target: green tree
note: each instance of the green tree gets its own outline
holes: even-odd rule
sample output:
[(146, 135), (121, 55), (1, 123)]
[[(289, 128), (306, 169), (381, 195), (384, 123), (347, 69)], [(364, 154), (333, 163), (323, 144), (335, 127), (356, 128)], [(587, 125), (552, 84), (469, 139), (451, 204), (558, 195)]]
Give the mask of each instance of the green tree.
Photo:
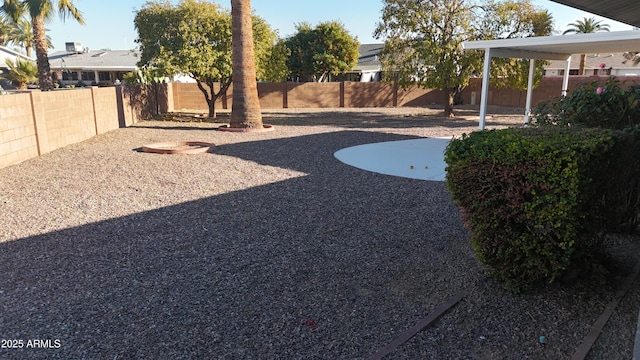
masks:
[[(483, 7), (482, 19), (478, 28), (483, 33), (482, 39), (489, 40), (497, 38), (520, 38), (536, 36), (547, 36), (553, 34), (553, 16), (547, 11), (536, 8), (529, 0), (509, 0), (501, 2), (491, 2)], [(512, 58), (493, 58), (491, 71), (494, 75), (491, 79), (492, 85), (497, 88), (504, 87), (514, 88), (523, 90), (527, 88), (528, 84), (529, 60)], [(534, 87), (540, 82), (543, 76), (544, 67), (547, 62), (543, 60), (535, 60)]]
[(342, 23), (335, 21), (321, 22), (313, 29), (309, 23), (301, 23), (296, 26), (297, 33), (286, 39), (285, 44), (291, 53), (287, 62), (289, 70), (294, 78), (308, 78), (319, 82), (327, 80), (329, 74), (337, 75), (353, 69), (357, 64), (359, 53), (359, 42), (355, 37), (351, 36)]
[[(582, 34), (606, 31), (610, 30), (608, 24), (603, 24), (602, 21), (597, 21), (594, 17), (588, 18), (585, 17), (581, 20), (577, 20), (576, 22), (568, 24), (568, 29), (563, 32), (563, 35), (568, 34)], [(581, 54), (579, 68), (579, 75), (584, 75), (586, 63), (586, 54)]]
[[(435, 0), (425, 1), (403, 0), (385, 0), (381, 20), (374, 33), (377, 38), (385, 38), (385, 46), (380, 56), (386, 80), (398, 81), (400, 86), (405, 87), (414, 85), (445, 90), (445, 116), (453, 116), (454, 100), (468, 84), (470, 76), (481, 72), (483, 57), (480, 52), (465, 52), (461, 45), (465, 41), (535, 36), (542, 32), (550, 31), (549, 27), (544, 26), (542, 11), (532, 6), (524, 0), (497, 2), (491, 1), (482, 4), (469, 0)], [(495, 61), (491, 71), (507, 74), (519, 74), (524, 71), (522, 61)], [(496, 77), (505, 81), (510, 77)]]
[(39, 83), (41, 90), (45, 91), (52, 90), (54, 86), (51, 74), (49, 61), (47, 53), (49, 47), (46, 35), (45, 23), (50, 20), (54, 15), (58, 14), (64, 22), (67, 17), (71, 17), (81, 24), (84, 24), (84, 19), (81, 13), (75, 6), (72, 0), (4, 0), (3, 6), (0, 8), (0, 12), (9, 15), (16, 23), (24, 13), (30, 17), (33, 30), (33, 41), (36, 53)]
[[(175, 6), (168, 2), (147, 2), (136, 14), (134, 24), (138, 32), (138, 42), (140, 50), (140, 60), (137, 66), (157, 69), (158, 73), (168, 75), (185, 74), (194, 79), (208, 104), (210, 117), (215, 117), (215, 101), (227, 91), (232, 81), (232, 42), (231, 15), (229, 11), (216, 4), (201, 0), (184, 0)], [(269, 73), (264, 68), (265, 59), (269, 59), (275, 43), (277, 35), (262, 18), (254, 16), (252, 21), (254, 34), (255, 60), (260, 75)]]
[(37, 82), (38, 78), (38, 70), (36, 65), (32, 62), (27, 60), (23, 60), (17, 59), (15, 63), (10, 60), (11, 59), (6, 59), (6, 63), (9, 69), (8, 73), (3, 74), (2, 77), (10, 82), (19, 89), (25, 89), (28, 83), (33, 83)]
[(270, 56), (267, 56), (259, 61), (262, 65), (256, 69), (258, 80), (273, 82), (281, 82), (286, 81), (290, 74), (287, 64), (287, 61), (291, 53), (282, 39), (278, 39), (275, 44), (270, 53)]

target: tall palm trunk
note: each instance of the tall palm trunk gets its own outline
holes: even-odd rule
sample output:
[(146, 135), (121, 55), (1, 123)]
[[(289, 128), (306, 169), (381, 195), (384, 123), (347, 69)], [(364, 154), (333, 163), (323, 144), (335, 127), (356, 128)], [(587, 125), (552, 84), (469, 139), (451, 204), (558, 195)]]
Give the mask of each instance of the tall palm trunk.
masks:
[(254, 57), (254, 49), (250, 0), (231, 0), (232, 14), (232, 65), (233, 99), (230, 123), (230, 127), (235, 128), (263, 128), (262, 118), (257, 89), (256, 72)]
[(586, 61), (586, 54), (581, 54), (580, 59), (578, 75), (585, 75)]
[(36, 53), (38, 72), (39, 86), (42, 91), (48, 91), (54, 88), (50, 70), (50, 66), (47, 53), (48, 45), (46, 39), (44, 17), (41, 15), (32, 17), (32, 21), (34, 42)]

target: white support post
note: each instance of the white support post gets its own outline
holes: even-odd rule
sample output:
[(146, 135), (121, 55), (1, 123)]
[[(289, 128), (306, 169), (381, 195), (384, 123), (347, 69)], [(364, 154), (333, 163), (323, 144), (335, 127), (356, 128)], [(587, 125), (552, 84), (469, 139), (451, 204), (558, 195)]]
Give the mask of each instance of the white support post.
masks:
[(564, 75), (562, 89), (562, 96), (566, 96), (567, 95), (568, 87), (569, 76), (571, 65), (571, 56), (569, 56), (566, 61), (567, 63)]
[(479, 124), (479, 130), (484, 130), (485, 126), (485, 121), (487, 109), (488, 97), (489, 84), (490, 72), (491, 58), (492, 60), (491, 52), (491, 48), (485, 48), (485, 57), (484, 61), (482, 82), (481, 93), (480, 105)]
[(525, 114), (524, 121), (525, 127), (530, 121), (531, 107), (532, 99), (532, 95), (534, 79), (535, 69), (535, 59), (530, 59), (529, 73), (528, 80), (528, 84), (526, 97)]

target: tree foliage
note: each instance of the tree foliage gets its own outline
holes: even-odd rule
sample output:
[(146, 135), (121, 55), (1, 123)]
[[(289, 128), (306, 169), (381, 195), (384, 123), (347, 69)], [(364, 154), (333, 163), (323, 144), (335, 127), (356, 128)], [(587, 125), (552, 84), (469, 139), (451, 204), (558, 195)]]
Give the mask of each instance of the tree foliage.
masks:
[(314, 28), (308, 23), (301, 23), (296, 26), (297, 32), (285, 40), (285, 46), (291, 51), (287, 64), (293, 78), (311, 79), (318, 82), (326, 80), (329, 74), (337, 75), (353, 69), (357, 64), (359, 53), (359, 43), (357, 39), (349, 34), (344, 25), (336, 21), (321, 22)]
[(563, 32), (563, 35), (572, 33), (577, 34), (581, 34), (598, 32), (603, 31), (609, 31), (610, 29), (608, 24), (603, 24), (602, 21), (597, 21), (594, 17), (588, 18), (585, 17), (581, 20), (568, 24), (568, 29)]
[[(385, 39), (385, 46), (381, 54), (381, 62), (387, 80), (394, 80), (404, 87), (414, 85), (445, 90), (445, 116), (453, 116), (454, 99), (468, 84), (470, 76), (481, 72), (484, 55), (480, 52), (465, 52), (461, 43), (468, 41), (548, 35), (552, 29), (552, 20), (548, 12), (536, 8), (530, 4), (528, 0), (487, 1), (481, 4), (470, 0), (430, 0), (426, 1), (404, 0), (385, 0), (381, 21), (376, 28), (374, 36)], [(511, 79), (514, 85), (521, 83), (522, 76), (514, 77), (514, 75), (528, 72), (528, 64), (510, 58), (493, 62), (492, 71), (500, 74), (496, 78), (504, 80)], [(541, 74), (542, 63), (538, 63), (539, 73)]]
[(11, 32), (14, 31), (15, 23), (5, 14), (0, 11), (0, 46), (6, 46), (8, 41), (10, 40)]
[[(27, 56), (32, 58), (32, 51), (34, 47), (34, 34), (32, 25), (30, 21), (22, 16), (14, 25), (8, 35), (7, 42), (11, 44), (24, 49)], [(51, 38), (48, 34), (44, 37), (46, 38), (47, 46), (50, 49), (54, 48)]]
[(6, 73), (2, 74), (2, 78), (6, 79), (19, 89), (25, 89), (28, 83), (36, 83), (38, 79), (38, 70), (36, 65), (32, 61), (17, 59), (14, 64), (10, 59), (6, 59), (6, 64), (10, 70)]
[[(138, 32), (138, 42), (140, 50), (140, 60), (137, 66), (155, 68), (161, 73), (167, 75), (185, 74), (193, 78), (209, 104), (209, 117), (215, 116), (215, 100), (225, 93), (232, 81), (232, 51), (231, 16), (230, 11), (216, 4), (200, 0), (185, 0), (174, 6), (169, 2), (148, 2), (138, 12), (134, 20), (134, 24)], [(253, 24), (255, 56), (259, 79), (270, 79), (273, 71), (267, 68), (274, 52), (277, 35), (261, 17), (253, 16)]]

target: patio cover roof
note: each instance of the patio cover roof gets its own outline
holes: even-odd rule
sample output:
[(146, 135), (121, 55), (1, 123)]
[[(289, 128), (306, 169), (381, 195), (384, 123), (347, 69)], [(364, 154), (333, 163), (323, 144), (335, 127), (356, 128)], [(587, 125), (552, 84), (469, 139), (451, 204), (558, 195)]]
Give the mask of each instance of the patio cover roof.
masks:
[(636, 0), (621, 0), (613, 1), (591, 0), (550, 0), (554, 2), (608, 18), (637, 27), (640, 27), (640, 2)]
[(567, 88), (571, 54), (640, 51), (640, 31), (635, 29), (630, 31), (608, 32), (554, 36), (506, 39), (464, 42), (462, 45), (465, 50), (485, 50), (485, 60), (483, 70), (483, 77), (480, 108), (480, 130), (484, 129), (487, 101), (490, 63), (493, 57), (502, 57), (531, 59), (530, 63), (529, 82), (526, 107), (525, 122), (528, 122), (528, 118), (531, 107), (532, 83), (534, 71), (533, 59), (556, 60), (567, 60), (562, 91), (565, 95)]

